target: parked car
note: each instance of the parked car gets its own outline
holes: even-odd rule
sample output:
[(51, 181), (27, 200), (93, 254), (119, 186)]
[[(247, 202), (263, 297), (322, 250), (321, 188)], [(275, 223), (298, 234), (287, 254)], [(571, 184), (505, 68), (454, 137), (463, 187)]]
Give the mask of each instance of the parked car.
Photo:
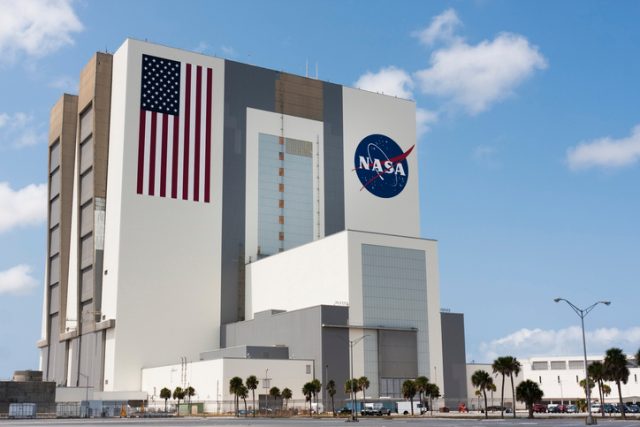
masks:
[(562, 404), (558, 404), (556, 405), (548, 405), (547, 410), (550, 413), (567, 413), (567, 405)]
[(607, 413), (611, 414), (612, 413), (616, 413), (620, 412), (618, 406), (611, 404), (605, 404), (604, 407), (604, 412)]
[(640, 406), (639, 406), (636, 404), (628, 404), (629, 412), (634, 413), (640, 413)]
[(533, 406), (533, 412), (536, 413), (546, 413), (547, 411), (547, 405), (542, 403), (535, 403)]
[(578, 411), (578, 409), (576, 405), (568, 405), (567, 408), (566, 412), (569, 413), (577, 413)]
[(335, 412), (340, 415), (349, 414), (349, 416), (352, 412), (350, 408), (346, 407), (342, 407)]

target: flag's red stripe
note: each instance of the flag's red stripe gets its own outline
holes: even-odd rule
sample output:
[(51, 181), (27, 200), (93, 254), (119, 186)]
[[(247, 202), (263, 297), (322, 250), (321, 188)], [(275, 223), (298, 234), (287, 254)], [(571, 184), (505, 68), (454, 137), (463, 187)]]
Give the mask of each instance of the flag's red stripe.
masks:
[(212, 68), (207, 68), (206, 116), (205, 143), (205, 166), (204, 199), (206, 203), (210, 203), (210, 177), (211, 173), (210, 169), (211, 163), (211, 131), (212, 109)]
[(195, 130), (194, 163), (194, 201), (199, 201), (199, 189), (200, 167), (200, 153), (201, 131), (201, 107), (202, 73), (202, 67), (197, 65), (196, 72), (196, 107)]
[(189, 173), (189, 143), (190, 121), (191, 84), (191, 64), (186, 64), (185, 99), (185, 110), (183, 124), (184, 122), (184, 141), (183, 154), (184, 152), (183, 161), (183, 180), (182, 199), (187, 201), (188, 197)]
[(175, 199), (177, 196), (177, 189), (178, 167), (178, 155), (179, 133), (179, 116), (174, 114), (173, 135), (172, 163), (171, 189), (171, 197)]
[(165, 198), (166, 194), (166, 181), (167, 159), (167, 154), (168, 146), (167, 148), (168, 126), (168, 114), (162, 114), (162, 134), (161, 139), (162, 143), (161, 152), (161, 160), (160, 183), (160, 196)]
[(155, 165), (156, 151), (157, 117), (157, 113), (152, 111), (151, 116), (151, 125), (150, 148), (150, 154), (149, 177), (149, 195), (155, 195)]
[(137, 194), (143, 194), (144, 165), (144, 158), (145, 136), (145, 130), (146, 112), (144, 109), (140, 109), (139, 132), (138, 160), (137, 179)]

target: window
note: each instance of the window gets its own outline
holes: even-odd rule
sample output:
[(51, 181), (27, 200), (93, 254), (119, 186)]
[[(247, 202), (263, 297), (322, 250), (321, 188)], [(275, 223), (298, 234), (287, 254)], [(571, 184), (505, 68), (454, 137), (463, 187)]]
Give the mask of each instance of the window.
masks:
[(550, 363), (552, 371), (553, 370), (562, 370), (566, 369), (566, 361), (551, 361)]
[(306, 365), (306, 374), (311, 374), (311, 365)]
[(540, 375), (539, 378), (539, 383), (542, 384), (542, 379)]
[(532, 370), (547, 370), (548, 368), (548, 362), (546, 361), (540, 361), (536, 362), (533, 362), (532, 365)]

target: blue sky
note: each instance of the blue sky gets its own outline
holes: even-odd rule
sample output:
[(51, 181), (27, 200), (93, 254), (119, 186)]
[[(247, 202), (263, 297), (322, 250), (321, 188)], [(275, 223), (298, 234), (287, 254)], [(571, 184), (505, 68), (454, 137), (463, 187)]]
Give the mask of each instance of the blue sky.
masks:
[[(418, 109), (422, 236), (439, 239), (441, 306), (465, 314), (468, 361), (491, 361), (496, 355), (513, 354), (519, 357), (580, 353), (579, 318), (565, 305), (553, 304), (553, 297), (562, 296), (582, 307), (606, 298), (613, 305), (597, 307), (586, 319), (589, 353), (597, 354), (614, 345), (634, 354), (640, 347), (640, 322), (637, 315), (640, 292), (640, 117), (639, 2), (541, 1), (245, 1), (223, 2), (197, 1), (0, 1), (0, 320), (0, 378), (9, 378), (14, 369), (37, 368), (45, 252), (46, 148), (49, 110), (63, 91), (76, 92), (79, 71), (95, 51), (114, 51), (127, 36), (304, 75), (306, 61), (313, 76), (318, 63), (319, 79), (415, 99)], [(162, 327), (162, 318), (152, 327)]]

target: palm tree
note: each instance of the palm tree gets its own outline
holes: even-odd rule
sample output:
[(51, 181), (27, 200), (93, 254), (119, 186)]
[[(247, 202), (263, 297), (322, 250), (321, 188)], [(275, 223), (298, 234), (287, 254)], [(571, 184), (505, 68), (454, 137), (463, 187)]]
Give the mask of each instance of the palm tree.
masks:
[[(315, 387), (312, 382), (306, 382), (302, 388), (302, 392), (306, 399), (307, 402), (308, 400), (310, 405), (309, 409), (309, 413), (311, 417), (312, 415), (312, 397), (314, 393)], [(346, 384), (345, 386), (345, 392), (346, 390)], [(347, 382), (350, 383), (350, 381)]]
[(415, 382), (418, 393), (419, 393), (420, 403), (424, 405), (423, 398), (424, 395), (426, 395), (427, 387), (429, 383), (429, 379), (425, 376), (419, 376), (413, 381)]
[(237, 395), (241, 398), (242, 398), (244, 403), (245, 419), (247, 416), (247, 404), (246, 399), (248, 396), (248, 388), (243, 384), (242, 383), (238, 389), (238, 391)]
[(314, 378), (311, 382), (314, 388), (313, 392), (313, 396), (315, 401), (316, 407), (316, 411), (318, 408), (318, 394), (320, 393), (322, 386), (321, 382), (317, 379)]
[(409, 399), (410, 399), (411, 405), (411, 414), (414, 415), (413, 404), (413, 399), (416, 394), (417, 390), (415, 382), (411, 380), (405, 380), (402, 385), (402, 393), (404, 398)]
[(176, 387), (176, 388), (173, 393), (173, 399), (177, 400), (177, 410), (176, 412), (179, 417), (179, 412), (180, 400), (182, 400), (185, 396), (185, 391), (180, 387)]
[(363, 395), (363, 408), (366, 402), (366, 397), (365, 393), (368, 388), (370, 387), (370, 383), (369, 379), (365, 376), (361, 376), (357, 381), (358, 381), (358, 388), (362, 391)]
[(603, 388), (604, 384), (605, 376), (604, 366), (602, 362), (598, 361), (594, 361), (591, 365), (588, 366), (588, 374), (591, 379), (598, 385), (599, 395), (601, 404), (599, 408), (603, 418), (605, 416), (604, 409), (604, 399)]
[[(585, 392), (585, 397), (587, 394), (587, 388), (586, 390), (587, 384), (587, 380), (585, 379), (583, 379), (579, 381), (579, 385)], [(589, 391), (590, 391), (595, 387), (595, 383), (592, 378), (589, 377), (588, 379), (588, 383)], [(591, 395), (591, 393), (588, 394)]]
[(625, 409), (621, 392), (621, 383), (627, 384), (630, 373), (626, 363), (628, 363), (626, 354), (620, 348), (611, 348), (606, 351), (604, 365), (605, 375), (607, 379), (616, 383), (619, 395), (619, 402), (622, 418), (626, 419)]
[(486, 391), (491, 389), (494, 386), (493, 381), (489, 373), (483, 370), (476, 370), (473, 375), (471, 379), (473, 386), (477, 387), (483, 393), (484, 399), (484, 406), (485, 418), (489, 419), (488, 418), (487, 405), (487, 398)]
[(160, 394), (160, 398), (164, 399), (165, 401), (165, 407), (164, 411), (166, 414), (167, 410), (167, 401), (170, 397), (171, 399), (171, 391), (167, 388), (165, 387), (161, 389)]
[(280, 397), (281, 393), (279, 388), (274, 386), (269, 390), (269, 395), (273, 397), (274, 399), (274, 405), (275, 403), (277, 408), (277, 398)]
[(255, 390), (257, 389), (259, 382), (255, 375), (250, 375), (245, 381), (247, 389), (252, 391), (252, 395), (253, 413), (253, 417), (255, 417), (256, 410), (255, 403)]
[(439, 398), (440, 396), (439, 386), (433, 383), (428, 383), (425, 392), (429, 399), (429, 406), (431, 414), (432, 416), (433, 414), (433, 399), (435, 398)]
[(640, 366), (640, 348), (635, 355), (636, 364), (639, 366)]
[(354, 405), (352, 409), (352, 414), (354, 414), (356, 410), (357, 404), (357, 393), (359, 390), (358, 380), (355, 378), (351, 378), (353, 379), (348, 379), (345, 383), (344, 389), (346, 394), (350, 394), (353, 393)]
[(243, 384), (242, 380), (241, 378), (236, 376), (230, 379), (229, 388), (229, 392), (235, 395), (235, 412), (236, 418), (238, 415), (239, 397), (239, 393)]
[(331, 399), (332, 409), (332, 411), (335, 417), (335, 412), (334, 397), (336, 393), (336, 385), (335, 381), (332, 379), (330, 380), (329, 380), (326, 386), (327, 393), (328, 393)]
[(284, 388), (281, 393), (281, 395), (283, 399), (285, 402), (285, 409), (287, 409), (288, 405), (288, 400), (291, 399), (292, 395), (292, 391), (288, 388)]
[(184, 390), (185, 392), (185, 394), (188, 398), (188, 403), (190, 406), (191, 402), (191, 397), (195, 395), (195, 390), (193, 387), (189, 386)]
[(527, 408), (529, 412), (528, 418), (533, 418), (533, 407), (534, 403), (540, 402), (544, 394), (542, 390), (539, 388), (538, 384), (530, 380), (527, 380), (522, 382), (517, 386), (516, 390), (516, 394), (517, 400), (525, 403)]
[(516, 415), (515, 409), (516, 403), (514, 377), (518, 375), (521, 369), (521, 365), (517, 358), (510, 356), (504, 356), (496, 358), (492, 365), (493, 373), (502, 375), (501, 396), (501, 418), (504, 418), (504, 385), (505, 377), (509, 376), (511, 383), (513, 402), (513, 416), (515, 419)]
[(511, 376), (513, 367), (513, 356), (505, 356), (503, 357), (499, 357), (495, 359), (492, 365), (492, 369), (494, 374), (498, 374), (502, 376), (501, 389), (501, 418), (504, 418), (504, 385), (506, 376)]

